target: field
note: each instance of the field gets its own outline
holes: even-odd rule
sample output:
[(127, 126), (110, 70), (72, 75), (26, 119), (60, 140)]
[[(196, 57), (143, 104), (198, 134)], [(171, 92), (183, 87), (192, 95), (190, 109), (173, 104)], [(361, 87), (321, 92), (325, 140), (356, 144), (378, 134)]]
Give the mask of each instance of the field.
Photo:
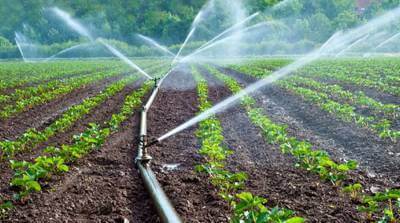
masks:
[[(321, 59), (270, 85), (266, 86), (254, 94), (243, 97), (239, 103), (149, 148), (153, 171), (169, 199), (184, 222), (356, 222), (400, 222), (400, 59), (395, 58), (341, 59)], [(0, 62), (0, 220), (6, 222), (160, 222), (158, 214), (136, 167), (135, 160), (140, 140), (140, 111), (152, 92), (154, 83), (117, 60), (60, 61), (38, 63)], [(147, 125), (149, 137), (158, 137), (253, 83), (293, 61), (289, 59), (272, 58), (247, 60), (239, 63), (185, 64), (173, 70), (163, 83), (148, 114)], [(135, 60), (151, 76), (162, 77), (170, 70), (169, 62), (161, 59)]]

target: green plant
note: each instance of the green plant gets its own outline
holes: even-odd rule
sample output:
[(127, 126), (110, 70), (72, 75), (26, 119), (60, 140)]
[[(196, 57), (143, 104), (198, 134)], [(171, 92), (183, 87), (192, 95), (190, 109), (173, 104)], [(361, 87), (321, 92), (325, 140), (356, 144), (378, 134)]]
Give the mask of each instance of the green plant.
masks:
[[(247, 179), (247, 175), (242, 172), (238, 172), (234, 173), (225, 169), (226, 162), (229, 155), (233, 154), (233, 151), (222, 146), (224, 138), (222, 134), (223, 130), (220, 121), (213, 116), (200, 122), (199, 127), (195, 134), (200, 141), (201, 147), (198, 153), (205, 159), (204, 163), (196, 166), (196, 170), (207, 174), (210, 178), (211, 184), (217, 188), (220, 196), (232, 207), (234, 214), (231, 222), (278, 222), (277, 220), (288, 220), (279, 222), (302, 222), (294, 220), (302, 218), (293, 218), (290, 220), (284, 217), (294, 214), (288, 210), (275, 208), (270, 210), (264, 206), (263, 198), (257, 197), (248, 192), (243, 192), (238, 195), (238, 192), (245, 189), (245, 183)], [(197, 82), (197, 91), (199, 98), (199, 110), (203, 111), (213, 106), (208, 100), (208, 88), (207, 83), (202, 77), (195, 67), (192, 67), (193, 76)], [(245, 99), (246, 103), (253, 104), (254, 100), (249, 97)]]
[(14, 206), (11, 201), (4, 201), (0, 200), (0, 221), (7, 213), (7, 212), (13, 208), (14, 208)]
[(342, 189), (344, 193), (350, 194), (350, 197), (354, 200), (360, 200), (360, 196), (363, 189), (362, 185), (360, 183), (356, 183), (354, 184), (353, 184), (346, 186)]
[(243, 222), (248, 223), (301, 223), (305, 221), (303, 218), (294, 216), (294, 212), (293, 211), (276, 207), (271, 209), (266, 208), (265, 205), (267, 201), (266, 199), (257, 196), (253, 196), (250, 192), (243, 192), (236, 195), (236, 202), (234, 206), (234, 214), (232, 222), (237, 223)]

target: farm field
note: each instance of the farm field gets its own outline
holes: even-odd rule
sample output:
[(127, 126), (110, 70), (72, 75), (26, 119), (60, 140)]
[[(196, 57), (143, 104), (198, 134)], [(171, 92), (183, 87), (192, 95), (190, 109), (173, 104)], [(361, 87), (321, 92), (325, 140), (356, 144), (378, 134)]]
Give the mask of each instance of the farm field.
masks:
[[(400, 222), (400, 59), (392, 57), (320, 59), (294, 72), (289, 76), (244, 97), (236, 104), (148, 148), (152, 158), (151, 165), (157, 179), (183, 222), (247, 222), (367, 222)], [(137, 169), (135, 160), (140, 142), (140, 115), (156, 84), (118, 60), (97, 60), (39, 62), (41, 63), (0, 62), (0, 221), (6, 222), (160, 222), (156, 208)], [(135, 61), (148, 75), (161, 78), (171, 71), (161, 86), (147, 115), (147, 131), (150, 138), (158, 137), (257, 81), (269, 75), (294, 61), (283, 58), (269, 58), (227, 63), (184, 63), (171, 70), (169, 61), (162, 59), (140, 59)]]

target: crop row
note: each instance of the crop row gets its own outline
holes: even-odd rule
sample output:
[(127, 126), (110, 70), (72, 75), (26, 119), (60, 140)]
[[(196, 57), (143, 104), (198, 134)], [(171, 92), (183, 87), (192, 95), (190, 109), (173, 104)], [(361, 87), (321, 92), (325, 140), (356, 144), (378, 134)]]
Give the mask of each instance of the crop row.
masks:
[[(400, 131), (396, 130), (392, 128), (392, 122), (388, 119), (362, 115), (356, 112), (356, 107), (352, 106), (354, 104), (362, 107), (366, 107), (376, 113), (385, 114), (394, 120), (398, 117), (400, 111), (398, 105), (390, 104), (383, 104), (367, 96), (361, 92), (354, 94), (352, 92), (343, 90), (340, 86), (321, 83), (309, 78), (295, 76), (278, 82), (279, 86), (284, 88), (295, 94), (300, 96), (304, 99), (318, 105), (321, 109), (338, 117), (345, 122), (353, 122), (359, 126), (367, 128), (376, 133), (380, 138), (385, 139), (387, 138), (395, 142), (400, 136)], [(270, 75), (268, 74), (254, 73), (248, 70), (246, 74), (254, 76), (258, 78)], [(337, 100), (346, 102), (341, 104)]]
[[(196, 170), (208, 175), (212, 184), (218, 189), (220, 197), (226, 201), (232, 209), (233, 213), (232, 222), (281, 222), (290, 223), (303, 222), (304, 218), (295, 217), (293, 211), (276, 207), (271, 209), (265, 206), (267, 199), (256, 196), (249, 192), (242, 191), (245, 187), (245, 182), (248, 176), (242, 172), (232, 172), (226, 169), (226, 158), (234, 152), (222, 146), (224, 138), (222, 134), (222, 129), (220, 121), (214, 116), (200, 122), (196, 135), (200, 142), (201, 146), (199, 153), (204, 159), (204, 163), (196, 166)], [(196, 68), (192, 67), (192, 72), (197, 84), (197, 91), (199, 99), (199, 108), (200, 112), (204, 111), (213, 106), (208, 99), (208, 88), (207, 83), (199, 73)]]
[(362, 108), (369, 108), (374, 114), (378, 115), (382, 115), (390, 119), (395, 119), (400, 117), (400, 106), (395, 104), (384, 104), (374, 99), (367, 96), (361, 91), (355, 93), (345, 90), (340, 86), (335, 84), (331, 85), (316, 81), (310, 78), (296, 76), (290, 79), (290, 81), (297, 85), (304, 86), (320, 92), (328, 94), (331, 98), (343, 101), (349, 104), (353, 104), (358, 106)]
[[(59, 80), (74, 76), (89, 74), (94, 72), (105, 71), (127, 67), (127, 66), (119, 61), (107, 60), (100, 60), (96, 61), (59, 61), (43, 63), (24, 63), (6, 62), (0, 64), (0, 92), (7, 88), (24, 87), (28, 84), (31, 85), (31, 84), (35, 85), (41, 83), (45, 83), (49, 81), (57, 79)], [(164, 63), (164, 60), (138, 60), (137, 63), (142, 67)]]
[(54, 89), (50, 91), (45, 92), (41, 94), (27, 98), (23, 98), (20, 100), (15, 102), (15, 104), (11, 104), (3, 107), (0, 111), (0, 118), (5, 119), (10, 117), (16, 114), (24, 111), (34, 106), (46, 103), (56, 98), (69, 93), (76, 89), (103, 79), (119, 75), (121, 74), (121, 70), (110, 72), (101, 72), (88, 76), (81, 78), (75, 78), (72, 80), (58, 86)]
[[(397, 72), (400, 64), (398, 59), (383, 58), (385, 59), (359, 60), (360, 59), (333, 60), (321, 60), (313, 63), (295, 72), (299, 75), (306, 77), (322, 79), (328, 81), (332, 81), (364, 87), (374, 88), (386, 93), (398, 96), (400, 95), (400, 78)], [(270, 74), (281, 67), (288, 64), (291, 60), (281, 59), (269, 59), (267, 60), (252, 61), (236, 65), (231, 65), (230, 67), (237, 71), (259, 77), (263, 77)]]
[[(345, 163), (335, 163), (324, 150), (313, 150), (311, 143), (304, 141), (300, 141), (295, 138), (288, 136), (286, 132), (286, 126), (280, 125), (275, 123), (271, 120), (263, 113), (261, 108), (255, 107), (256, 102), (254, 98), (247, 96), (242, 99), (242, 106), (246, 109), (248, 116), (252, 122), (262, 130), (268, 143), (279, 145), (283, 153), (290, 153), (298, 159), (298, 164), (296, 165), (316, 173), (319, 174), (322, 179), (328, 180), (337, 185), (340, 185), (347, 177), (348, 172), (356, 168), (358, 164), (354, 161), (349, 161)], [(220, 80), (224, 82), (233, 93), (237, 93), (242, 90), (241, 86), (232, 78), (220, 72), (216, 69), (209, 66), (208, 70)]]
[(112, 96), (123, 90), (126, 85), (132, 82), (138, 78), (134, 76), (130, 76), (114, 83), (107, 87), (104, 91), (97, 95), (90, 98), (85, 99), (81, 104), (75, 105), (71, 107), (61, 115), (61, 117), (56, 120), (46, 128), (40, 132), (35, 129), (29, 129), (23, 134), (14, 141), (5, 140), (0, 142), (1, 159), (4, 159), (6, 157), (11, 158), (17, 153), (28, 149), (34, 147), (40, 143), (47, 141), (49, 137), (51, 137), (60, 132), (64, 131), (85, 115), (91, 112), (92, 109), (99, 105), (107, 99)]
[(63, 145), (59, 147), (50, 146), (44, 149), (45, 154), (38, 157), (32, 162), (22, 161), (16, 161), (10, 160), (11, 166), (15, 173), (10, 185), (16, 187), (21, 191), (13, 198), (19, 200), (25, 197), (31, 193), (36, 192), (41, 190), (40, 180), (46, 180), (50, 179), (52, 175), (56, 175), (69, 171), (69, 165), (94, 150), (100, 148), (111, 134), (117, 132), (121, 125), (121, 123), (128, 119), (142, 103), (142, 99), (152, 86), (151, 81), (143, 83), (142, 87), (126, 97), (119, 113), (112, 115), (111, 119), (107, 121), (105, 127), (101, 129), (100, 124), (90, 123), (88, 128), (80, 134), (73, 137), (74, 141), (72, 145)]
[(380, 82), (386, 85), (393, 86), (400, 86), (400, 78), (397, 71), (400, 69), (399, 62), (398, 58), (375, 58), (373, 59), (353, 59), (321, 60), (314, 63), (302, 70), (302, 71), (312, 73), (318, 73), (324, 70), (324, 73), (331, 74), (339, 73), (344, 74), (348, 76), (367, 79), (373, 81)]
[[(18, 89), (15, 90), (15, 92), (9, 95), (5, 94), (0, 95), (0, 104), (6, 105), (8, 102), (17, 104), (20, 101), (26, 100), (30, 98), (37, 97), (41, 97), (41, 95), (45, 95), (45, 94), (58, 89), (72, 84), (80, 79), (84, 78), (84, 75), (78, 75), (70, 77), (60, 80), (55, 80), (47, 82), (48, 83), (39, 84), (36, 86), (29, 87)], [(99, 72), (88, 74), (87, 73), (87, 77), (97, 75), (95, 74), (108, 73), (115, 73), (117, 70), (112, 71), (114, 72), (106, 71)], [(122, 73), (122, 69), (118, 69), (121, 70)]]
[[(3, 141), (0, 141), (0, 149), (1, 159), (13, 157), (17, 152), (24, 151), (46, 141), (59, 132), (65, 131), (77, 121), (85, 115), (90, 113), (95, 107), (99, 105), (107, 99), (112, 96), (123, 90), (125, 86), (135, 81), (138, 77), (136, 73), (136, 76), (129, 76), (114, 83), (109, 86), (97, 95), (86, 99), (81, 103), (71, 107), (61, 115), (61, 117), (56, 120), (46, 128), (40, 132), (35, 129), (29, 129), (14, 141), (7, 140)], [(164, 65), (149, 68), (147, 72), (155, 72), (158, 74), (165, 71)], [(118, 124), (118, 116), (116, 116), (114, 122)]]
[(122, 65), (118, 63), (113, 63), (101, 61), (96, 62), (66, 61), (61, 62), (41, 63), (2, 63), (0, 66), (0, 91), (4, 89), (22, 86), (28, 83), (37, 83), (44, 82), (55, 79), (61, 79), (66, 77), (80, 74), (91, 73), (97, 71), (104, 71), (111, 68), (116, 68)]
[(297, 83), (287, 80), (289, 81), (281, 81), (279, 84), (280, 86), (301, 97), (307, 101), (309, 101), (319, 106), (321, 109), (338, 117), (342, 120), (346, 122), (353, 122), (359, 126), (367, 128), (377, 133), (379, 137), (383, 139), (388, 138), (395, 143), (400, 136), (400, 131), (392, 129), (392, 124), (390, 120), (384, 119), (378, 119), (372, 116), (365, 116), (360, 114), (356, 112), (356, 108), (348, 104), (342, 104), (336, 101), (332, 100), (328, 94), (322, 92), (318, 92), (310, 89), (297, 86)]
[[(348, 194), (352, 199), (356, 199), (356, 203), (360, 204), (358, 210), (366, 213), (371, 220), (374, 215), (381, 215), (382, 222), (395, 222), (400, 220), (400, 190), (394, 189), (389, 189), (384, 192), (371, 195), (363, 193), (363, 188), (361, 184), (357, 183), (346, 185), (345, 183), (348, 178), (348, 172), (357, 168), (357, 163), (351, 160), (344, 163), (335, 163), (324, 150), (312, 150), (312, 144), (306, 141), (298, 141), (296, 138), (288, 136), (286, 132), (286, 126), (280, 125), (273, 122), (263, 113), (262, 109), (255, 108), (255, 100), (248, 96), (242, 99), (242, 104), (246, 110), (251, 121), (262, 130), (264, 136), (269, 143), (278, 145), (283, 153), (288, 153), (296, 157), (298, 161), (297, 166), (320, 175), (321, 179), (328, 180), (335, 184), (343, 188), (343, 192)], [(210, 72), (229, 87), (233, 93), (239, 92), (242, 88), (236, 80), (220, 72), (216, 68), (209, 67)]]
[[(37, 86), (21, 88), (22, 89), (16, 89), (15, 92), (9, 95), (5, 94), (0, 94), (0, 104), (6, 105), (5, 112), (2, 116), (6, 118), (13, 114), (18, 112), (22, 110), (26, 107), (40, 104), (44, 102), (49, 98), (53, 98), (60, 94), (68, 93), (68, 89), (71, 89), (71, 85), (73, 84), (79, 87), (79, 79), (84, 79), (86, 75), (86, 78), (99, 74), (124, 72), (124, 71), (128, 72), (128, 68), (120, 66), (120, 67), (110, 70), (113, 66), (112, 66), (106, 70), (108, 71), (103, 71), (93, 74), (89, 74), (75, 75), (64, 79), (51, 81), (43, 84), (38, 84)], [(152, 68), (153, 67), (158, 64), (151, 64)], [(11, 100), (13, 104), (7, 105)], [(115, 75), (105, 76), (106, 77), (110, 77)]]

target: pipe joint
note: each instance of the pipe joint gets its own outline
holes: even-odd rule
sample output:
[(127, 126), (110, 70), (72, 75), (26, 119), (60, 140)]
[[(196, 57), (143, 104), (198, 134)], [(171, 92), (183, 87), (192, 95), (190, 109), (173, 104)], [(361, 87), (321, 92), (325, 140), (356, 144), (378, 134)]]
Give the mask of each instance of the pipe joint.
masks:
[(148, 137), (145, 135), (141, 135), (140, 138), (139, 143), (139, 147), (138, 151), (139, 151), (138, 155), (136, 159), (136, 162), (139, 162), (143, 164), (144, 165), (148, 165), (152, 159), (153, 158), (149, 155), (147, 147)]

